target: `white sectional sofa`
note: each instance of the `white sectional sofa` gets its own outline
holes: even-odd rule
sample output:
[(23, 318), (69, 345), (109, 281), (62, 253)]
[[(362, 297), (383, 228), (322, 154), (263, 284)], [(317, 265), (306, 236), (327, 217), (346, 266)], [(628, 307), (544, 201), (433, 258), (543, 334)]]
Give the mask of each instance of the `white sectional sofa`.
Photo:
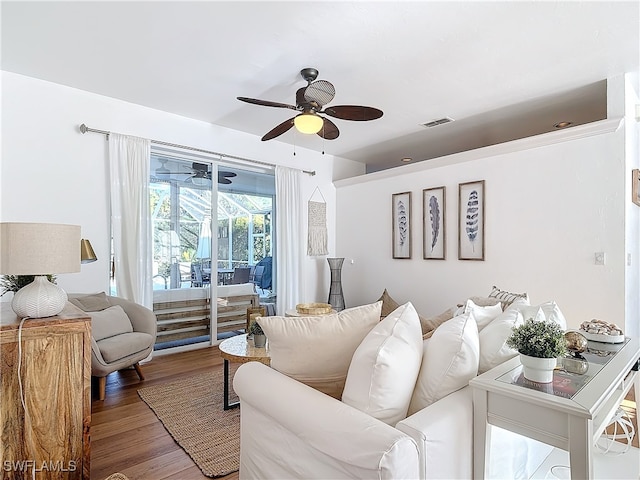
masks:
[[(511, 304), (505, 302), (488, 305), (467, 304), (438, 320), (442, 323), (431, 332), (424, 333), (425, 319), (419, 318), (410, 303), (401, 306), (383, 320), (367, 328), (353, 310), (370, 309), (363, 315), (371, 320), (371, 305), (343, 311), (331, 318), (309, 319), (274, 317), (263, 318), (263, 328), (270, 342), (271, 368), (252, 362), (239, 367), (234, 379), (234, 388), (241, 400), (241, 444), (240, 479), (367, 479), (471, 479), (473, 468), (473, 400), (468, 381), (477, 374), (482, 363), (484, 371), (515, 355), (504, 343), (514, 324), (523, 321), (524, 316), (544, 315), (562, 323), (564, 319), (554, 302), (532, 307), (526, 298)], [(490, 477), (501, 479), (528, 478), (550, 453), (551, 447), (494, 427), (492, 433)], [(346, 360), (346, 376), (340, 380), (341, 357), (352, 348), (344, 336), (357, 345)], [(339, 395), (330, 390), (338, 385)], [(328, 374), (323, 384), (322, 371)]]

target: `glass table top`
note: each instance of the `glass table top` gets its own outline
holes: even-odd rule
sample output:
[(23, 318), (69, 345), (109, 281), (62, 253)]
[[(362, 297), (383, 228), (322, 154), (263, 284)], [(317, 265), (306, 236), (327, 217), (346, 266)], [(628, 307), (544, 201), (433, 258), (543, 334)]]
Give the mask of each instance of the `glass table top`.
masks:
[(589, 383), (629, 340), (627, 337), (624, 342), (617, 344), (600, 343), (589, 341), (587, 351), (580, 354), (579, 358), (570, 356), (559, 358), (554, 373), (553, 381), (549, 383), (539, 383), (531, 381), (525, 378), (522, 371), (522, 364), (516, 367), (497, 378), (496, 380), (505, 383), (511, 384), (570, 399), (574, 397), (583, 387)]

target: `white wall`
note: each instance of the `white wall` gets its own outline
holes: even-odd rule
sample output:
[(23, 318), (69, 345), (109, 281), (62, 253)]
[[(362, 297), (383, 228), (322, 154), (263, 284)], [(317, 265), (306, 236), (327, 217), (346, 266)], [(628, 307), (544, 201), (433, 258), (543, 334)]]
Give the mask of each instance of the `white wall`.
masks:
[[(626, 210), (626, 244), (627, 259), (626, 276), (626, 309), (627, 319), (636, 318), (640, 313), (640, 210), (640, 206), (630, 202), (625, 202)], [(632, 75), (628, 74), (617, 88), (624, 89), (625, 107), (626, 164), (625, 198), (632, 198), (632, 183), (630, 180), (633, 169), (640, 168), (640, 116), (636, 118), (636, 106), (640, 106), (638, 74)], [(625, 333), (632, 336), (640, 336), (640, 320), (634, 324), (630, 322)]]
[[(335, 252), (335, 190), (331, 181), (364, 173), (364, 165), (297, 147), (295, 158), (291, 147), (278, 141), (263, 142), (257, 137), (202, 122), (83, 91), (7, 72), (2, 72), (2, 155), (0, 173), (0, 220), (6, 221), (68, 223), (81, 225), (83, 237), (90, 239), (99, 258), (97, 262), (83, 265), (81, 273), (58, 275), (58, 282), (66, 291), (93, 292), (107, 289), (109, 274), (109, 222), (107, 144), (103, 135), (79, 133), (78, 126), (84, 122), (89, 127), (185, 145), (281, 165), (316, 171), (316, 176), (303, 175), (301, 201), (305, 203), (318, 186), (327, 201), (330, 255)], [(305, 288), (301, 302), (314, 301), (328, 295), (328, 267), (324, 259), (306, 257), (304, 262)]]
[[(473, 295), (488, 295), (493, 285), (515, 292), (527, 292), (534, 304), (554, 299), (564, 312), (570, 327), (577, 328), (582, 321), (597, 318), (625, 325), (625, 209), (630, 201), (624, 190), (628, 177), (625, 162), (625, 136), (622, 119), (618, 118), (446, 157), (413, 165), (337, 182), (337, 255), (347, 258), (343, 272), (343, 288), (348, 306), (375, 301), (386, 287), (398, 302), (412, 301), (420, 313), (427, 315), (437, 314)], [(458, 183), (485, 179), (486, 205), (485, 261), (458, 261), (457, 243)], [(446, 261), (422, 260), (422, 188), (446, 186)], [(411, 233), (413, 253), (411, 260), (391, 259), (391, 194), (412, 191)], [(638, 330), (638, 311), (628, 316), (628, 330)], [(606, 266), (595, 266), (594, 252), (606, 252)]]

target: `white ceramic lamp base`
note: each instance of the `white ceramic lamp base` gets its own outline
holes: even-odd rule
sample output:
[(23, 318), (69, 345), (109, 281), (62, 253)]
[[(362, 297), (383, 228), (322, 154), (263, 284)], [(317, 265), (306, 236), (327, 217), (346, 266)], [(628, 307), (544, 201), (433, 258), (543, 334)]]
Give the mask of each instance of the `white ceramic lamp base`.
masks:
[(20, 317), (42, 318), (56, 315), (64, 309), (68, 298), (64, 290), (48, 281), (47, 276), (36, 276), (33, 282), (16, 292), (12, 301), (12, 308), (16, 314)]

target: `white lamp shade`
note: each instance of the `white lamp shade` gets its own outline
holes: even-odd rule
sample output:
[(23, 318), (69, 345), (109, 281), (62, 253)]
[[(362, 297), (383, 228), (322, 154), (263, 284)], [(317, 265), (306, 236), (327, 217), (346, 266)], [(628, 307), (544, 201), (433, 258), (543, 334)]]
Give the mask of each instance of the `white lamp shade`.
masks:
[(80, 247), (80, 226), (59, 224), (27, 223), (6, 223), (0, 223), (0, 273), (11, 275), (37, 275), (33, 282), (16, 292), (12, 301), (12, 308), (19, 317), (41, 318), (59, 314), (63, 309), (67, 300), (67, 294), (59, 287), (49, 282), (44, 275), (53, 274), (79, 272), (81, 256)]
[(0, 273), (12, 275), (42, 275), (79, 272), (81, 255), (80, 248), (80, 226), (60, 224), (30, 223), (17, 223), (5, 222), (0, 224)]

